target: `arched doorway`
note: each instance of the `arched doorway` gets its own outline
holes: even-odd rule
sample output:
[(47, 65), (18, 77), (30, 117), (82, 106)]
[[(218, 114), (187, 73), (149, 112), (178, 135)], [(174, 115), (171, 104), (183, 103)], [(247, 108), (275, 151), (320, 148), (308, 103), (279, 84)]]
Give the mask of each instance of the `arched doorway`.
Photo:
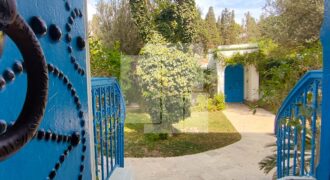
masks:
[(242, 103), (244, 99), (244, 69), (243, 65), (237, 65), (233, 66), (227, 66), (225, 70), (225, 92), (226, 102), (233, 103)]

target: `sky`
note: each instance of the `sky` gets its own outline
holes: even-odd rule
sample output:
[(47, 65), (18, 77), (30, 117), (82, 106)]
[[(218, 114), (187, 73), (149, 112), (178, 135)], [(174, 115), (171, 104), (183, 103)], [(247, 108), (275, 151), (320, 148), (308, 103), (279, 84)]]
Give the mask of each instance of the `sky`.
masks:
[(198, 7), (202, 10), (204, 18), (208, 10), (211, 5), (214, 9), (216, 16), (217, 17), (221, 15), (221, 11), (225, 8), (227, 8), (231, 10), (235, 10), (235, 19), (237, 23), (242, 23), (242, 19), (244, 18), (244, 14), (249, 11), (252, 15), (254, 17), (258, 19), (262, 13), (262, 9), (264, 6), (266, 2), (266, 0), (196, 0), (196, 3)]
[[(215, 13), (217, 17), (221, 14), (221, 11), (225, 8), (227, 8), (231, 10), (235, 10), (236, 17), (236, 21), (237, 23), (241, 23), (245, 13), (248, 11), (256, 18), (258, 19), (262, 12), (262, 8), (264, 7), (266, 0), (196, 0), (197, 6), (202, 10), (204, 18), (206, 13), (207, 13), (210, 6), (213, 6)], [(96, 4), (98, 0), (87, 0), (88, 4), (88, 19), (91, 20), (93, 16), (96, 12), (95, 5)]]

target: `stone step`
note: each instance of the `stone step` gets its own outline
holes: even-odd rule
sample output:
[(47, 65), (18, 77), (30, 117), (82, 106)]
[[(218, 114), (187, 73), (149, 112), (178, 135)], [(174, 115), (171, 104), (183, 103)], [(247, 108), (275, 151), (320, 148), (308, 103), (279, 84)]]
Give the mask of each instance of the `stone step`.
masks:
[(111, 176), (109, 180), (134, 180), (132, 173), (129, 169), (125, 168), (116, 168), (112, 175)]

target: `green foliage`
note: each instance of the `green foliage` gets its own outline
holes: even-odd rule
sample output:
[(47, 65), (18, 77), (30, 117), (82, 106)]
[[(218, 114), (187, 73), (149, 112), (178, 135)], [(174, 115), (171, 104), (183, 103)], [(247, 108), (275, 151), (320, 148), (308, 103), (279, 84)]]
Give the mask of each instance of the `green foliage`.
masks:
[(212, 97), (213, 97), (216, 92), (218, 76), (215, 68), (207, 68), (209, 69), (202, 70), (202, 78), (200, 80), (201, 83), (203, 83), (203, 90), (209, 94), (211, 98)]
[(235, 21), (235, 14), (234, 10), (232, 11), (228, 11), (230, 10), (226, 8), (222, 11), (221, 18), (218, 22), (218, 27), (219, 27), (222, 40), (221, 41), (223, 45), (225, 45), (234, 44), (238, 42), (239, 34), (240, 34), (242, 30), (240, 25), (238, 25)]
[(128, 90), (131, 86), (131, 72), (130, 74), (131, 64), (132, 60), (128, 57), (122, 55), (119, 50), (120, 46), (118, 42), (114, 48), (115, 49), (110, 49), (106, 46), (99, 40), (90, 36), (89, 41), (90, 54), (91, 74), (94, 77), (116, 77), (119, 81), (123, 90), (124, 94), (126, 94)]
[(225, 63), (228, 65), (235, 65), (239, 64), (250, 65), (257, 65), (261, 60), (265, 59), (265, 54), (261, 51), (257, 51), (259, 52), (255, 52), (242, 55), (243, 54), (235, 54), (230, 58), (225, 59)]
[(209, 99), (208, 104), (208, 110), (211, 111), (220, 111), (224, 109), (225, 109), (225, 98), (224, 94), (219, 94), (215, 95), (213, 99)]
[(95, 38), (91, 37), (89, 39), (90, 55), (91, 69), (91, 73), (93, 77), (99, 76), (106, 77), (114, 76), (116, 77), (120, 77), (121, 54), (119, 50), (119, 45), (117, 41), (117, 43), (113, 49), (111, 49), (107, 47), (99, 40)]
[(198, 95), (196, 99), (196, 103), (195, 104), (192, 108), (192, 111), (198, 112), (202, 112), (207, 111), (208, 105), (208, 97), (205, 95)]
[(225, 109), (225, 96), (222, 94), (218, 94), (211, 98), (206, 97), (208, 96), (202, 95), (198, 95), (196, 100), (196, 104), (193, 108), (192, 106), (192, 111), (202, 112), (207, 111), (213, 112), (220, 111), (224, 109)]
[[(270, 155), (269, 155), (264, 158), (257, 164), (259, 164), (259, 168), (261, 171), (262, 169), (265, 174), (269, 174), (275, 167), (276, 169), (277, 161), (277, 154), (275, 150), (273, 150), (274, 153)], [(277, 144), (275, 143), (273, 143), (268, 145), (265, 147), (272, 148), (276, 148)], [(272, 179), (277, 179), (276, 176), (276, 173), (274, 173), (274, 176), (275, 178)]]
[(171, 3), (167, 3), (166, 5), (162, 5), (166, 7), (162, 7), (163, 9), (159, 11), (155, 17), (157, 31), (161, 34), (162, 34), (163, 37), (172, 42), (177, 42), (179, 37), (177, 35), (177, 30), (179, 26), (177, 20), (176, 7), (175, 5)]
[(166, 140), (168, 139), (168, 134), (164, 133), (158, 133), (160, 134), (154, 133), (149, 133), (144, 135), (147, 141), (154, 142), (156, 142)]
[(263, 37), (271, 38), (283, 46), (288, 47), (294, 47), (303, 44), (312, 42), (316, 42), (319, 40), (320, 30), (323, 18), (324, 8), (324, 0), (268, 0), (267, 4), (265, 8), (266, 16), (262, 17), (259, 24)]
[(244, 33), (245, 33), (243, 38), (242, 41), (247, 43), (250, 42), (256, 42), (260, 37), (260, 31), (255, 18), (249, 13), (251, 12), (247, 12), (245, 15), (244, 24), (243, 22)]
[(176, 0), (177, 4), (177, 13), (178, 17), (177, 21), (178, 25), (178, 29), (177, 33), (180, 38), (181, 43), (192, 43), (196, 38), (197, 32), (197, 28), (196, 23), (198, 16), (195, 0)]
[[(155, 1), (152, 5), (146, 0), (130, 0), (131, 10), (136, 24), (139, 28), (140, 35), (142, 36), (145, 42), (149, 42), (151, 39), (151, 34), (157, 31), (169, 42), (174, 43), (192, 43), (196, 36), (196, 22), (198, 13), (197, 12), (196, 5), (194, 0), (184, 0), (186, 1), (178, 0), (173, 1), (165, 0), (159, 0)], [(152, 9), (152, 13), (150, 13), (150, 9)]]
[(152, 21), (152, 17), (149, 10), (150, 9), (148, 0), (129, 0), (132, 14), (133, 19), (135, 23), (138, 28), (139, 33), (142, 38), (144, 42), (148, 42), (150, 33), (152, 31), (153, 27)]
[(206, 15), (205, 22), (205, 26), (200, 28), (204, 28), (207, 32), (207, 36), (206, 37), (208, 42), (207, 45), (207, 49), (210, 49), (215, 48), (220, 45), (221, 41), (220, 34), (217, 27), (215, 15), (213, 7), (210, 7), (208, 12)]
[(148, 112), (151, 116), (154, 123), (158, 123), (161, 122), (165, 124), (171, 124), (185, 118), (190, 115), (191, 94), (194, 83), (197, 68), (196, 61), (191, 51), (187, 48), (166, 44), (148, 44), (141, 50), (141, 57), (138, 61), (137, 66), (137, 76), (138, 76), (145, 104)]
[(204, 27), (206, 27), (206, 23), (199, 15), (199, 17), (196, 23), (197, 29), (197, 38), (193, 41), (197, 44), (201, 44), (204, 50), (204, 53), (207, 53), (209, 48), (213, 47), (213, 43), (208, 30), (208, 29)]

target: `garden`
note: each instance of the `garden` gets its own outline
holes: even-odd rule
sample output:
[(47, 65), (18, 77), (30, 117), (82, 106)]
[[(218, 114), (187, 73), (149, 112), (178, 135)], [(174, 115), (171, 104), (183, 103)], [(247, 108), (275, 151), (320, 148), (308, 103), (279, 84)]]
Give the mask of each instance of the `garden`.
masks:
[[(193, 154), (223, 147), (234, 143), (240, 140), (241, 136), (222, 112), (225, 107), (225, 95), (216, 93), (217, 79), (216, 69), (202, 67), (200, 63), (207, 58), (210, 53), (218, 60), (224, 62), (228, 65), (255, 65), (260, 76), (260, 100), (256, 102), (247, 102), (253, 114), (260, 107), (276, 113), (282, 102), (299, 79), (308, 71), (322, 68), (322, 50), (319, 38), (324, 6), (322, 0), (302, 0), (298, 2), (291, 0), (270, 0), (265, 3), (262, 16), (255, 18), (250, 12), (246, 12), (241, 24), (235, 22), (235, 11), (225, 8), (217, 19), (214, 7), (210, 7), (205, 17), (193, 0), (180, 1), (158, 0), (153, 1), (141, 0), (106, 1), (100, 0), (97, 5), (97, 12), (90, 23), (91, 30), (89, 38), (92, 76), (116, 76), (120, 82), (125, 96), (128, 109), (125, 130), (125, 157), (167, 157)], [(216, 48), (220, 45), (242, 44), (243, 43), (258, 43), (259, 51), (248, 54), (237, 54), (230, 58), (224, 58)], [(274, 168), (274, 159), (266, 159), (261, 163), (261, 167), (267, 173)]]

